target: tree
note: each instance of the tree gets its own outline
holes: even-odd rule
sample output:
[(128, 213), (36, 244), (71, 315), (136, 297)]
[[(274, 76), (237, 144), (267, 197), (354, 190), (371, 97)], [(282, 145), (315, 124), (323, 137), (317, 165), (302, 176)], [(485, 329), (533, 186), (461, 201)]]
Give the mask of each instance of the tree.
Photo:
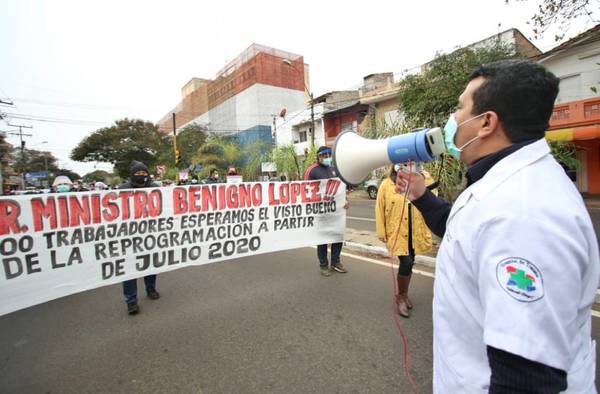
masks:
[(469, 75), (479, 65), (503, 59), (523, 57), (512, 45), (507, 45), (497, 42), (493, 45), (480, 48), (473, 48), (467, 47), (458, 49), (450, 54), (437, 55), (433, 61), (428, 64), (426, 72), (416, 75), (409, 75), (402, 81), (399, 96), (399, 104), (404, 116), (404, 126), (411, 129), (419, 127), (444, 124), (448, 117), (454, 110), (457, 104), (457, 100), (467, 84)]
[(66, 176), (72, 181), (74, 181), (82, 178), (81, 177), (78, 173), (67, 169), (58, 169), (56, 173), (54, 173), (55, 176), (50, 178), (50, 185), (51, 185), (55, 177), (61, 175)]
[(5, 165), (9, 164), (12, 159), (12, 154), (13, 146), (9, 143), (6, 140), (6, 138), (5, 134), (0, 133), (0, 164)]
[(125, 119), (117, 120), (113, 126), (99, 129), (83, 139), (71, 153), (71, 159), (86, 162), (96, 161), (112, 163), (117, 174), (124, 178), (129, 178), (128, 167), (132, 160), (141, 161), (151, 169), (157, 163), (160, 154), (169, 147), (169, 137), (159, 132), (157, 126), (153, 123), (137, 119)]
[[(555, 41), (559, 41), (563, 39), (570, 26), (571, 22), (582, 17), (586, 18), (595, 23), (599, 22), (598, 18), (593, 17), (595, 12), (600, 9), (600, 1), (596, 0), (542, 0), (538, 5), (538, 11), (533, 15), (528, 23), (533, 26), (533, 30), (534, 38), (538, 39), (542, 37), (550, 27), (556, 27)], [(510, 4), (510, 0), (505, 0), (506, 4)], [(517, 0), (520, 1), (529, 1), (527, 0)]]
[(102, 170), (95, 170), (84, 175), (82, 179), (83, 179), (83, 181), (88, 183), (92, 182), (96, 182), (100, 181), (101, 182), (108, 183), (110, 178), (112, 178), (112, 175), (106, 171)]
[(293, 143), (289, 143), (289, 144), (277, 147), (271, 152), (272, 160), (275, 164), (277, 170), (279, 174), (286, 174), (292, 180), (296, 174), (300, 177), (304, 174), (301, 166), (301, 162), (296, 155), (294, 145)]
[[(400, 86), (399, 101), (400, 109), (404, 117), (403, 124), (396, 129), (387, 130), (390, 135), (400, 134), (419, 127), (430, 127), (443, 125), (456, 107), (457, 100), (467, 84), (469, 75), (473, 70), (478, 65), (503, 59), (523, 57), (513, 46), (496, 42), (489, 46), (477, 48), (468, 47), (459, 49), (449, 54), (437, 55), (433, 61), (427, 65), (426, 71), (421, 74), (408, 76), (402, 81)], [(465, 170), (461, 163), (448, 156), (443, 165), (439, 163), (431, 163), (425, 166), (434, 177), (440, 179), (440, 194), (444, 197), (451, 200), (460, 192), (461, 187), (459, 183)]]
[(262, 163), (268, 161), (271, 156), (272, 146), (261, 140), (257, 140), (245, 146), (244, 153), (245, 160), (241, 172), (245, 181), (256, 181), (262, 172)]
[(168, 169), (177, 167), (179, 169), (184, 169), (189, 168), (192, 163), (193, 165), (193, 159), (197, 154), (200, 148), (203, 146), (207, 139), (207, 127), (193, 123), (182, 128), (177, 135), (177, 147), (182, 157), (175, 167), (175, 160), (173, 146), (172, 142), (174, 138), (170, 134), (168, 138), (169, 144), (161, 152), (158, 160), (158, 164), (165, 165)]
[(203, 167), (203, 171), (201, 172), (201, 176), (208, 176), (210, 169), (214, 167), (223, 171), (230, 165), (238, 166), (241, 165), (244, 157), (242, 150), (235, 140), (219, 137), (211, 137), (198, 151), (192, 158), (192, 163), (200, 165)]

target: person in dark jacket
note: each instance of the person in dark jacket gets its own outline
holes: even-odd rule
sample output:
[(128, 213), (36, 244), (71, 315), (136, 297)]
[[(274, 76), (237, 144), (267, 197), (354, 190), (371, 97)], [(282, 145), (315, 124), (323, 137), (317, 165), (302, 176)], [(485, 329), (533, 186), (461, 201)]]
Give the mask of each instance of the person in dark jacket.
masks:
[[(317, 151), (317, 161), (310, 167), (306, 171), (304, 175), (304, 180), (313, 180), (334, 178), (338, 176), (336, 171), (332, 164), (332, 149), (326, 146), (320, 146)], [(340, 261), (340, 256), (343, 243), (331, 243), (331, 270), (329, 267), (329, 263), (327, 258), (328, 244), (317, 245), (317, 254), (319, 262), (321, 275), (327, 277), (331, 275), (331, 271), (342, 273), (346, 273), (347, 271)], [(348, 207), (348, 201), (346, 200), (344, 207), (346, 210)]]
[(216, 168), (212, 168), (214, 169), (211, 169), (209, 177), (203, 180), (204, 185), (205, 184), (209, 184), (220, 183), (219, 178), (219, 173), (217, 169)]
[[(150, 187), (158, 187), (159, 185), (151, 180), (148, 168), (145, 164), (134, 160), (130, 164), (129, 169), (130, 177), (129, 181), (119, 186), (119, 189), (143, 188)], [(138, 314), (139, 310), (137, 295), (137, 279), (132, 279), (123, 282), (123, 292), (127, 306), (127, 310), (130, 315)], [(152, 300), (156, 300), (160, 298), (160, 294), (156, 290), (156, 279), (157, 275), (148, 275), (144, 277), (147, 296)]]

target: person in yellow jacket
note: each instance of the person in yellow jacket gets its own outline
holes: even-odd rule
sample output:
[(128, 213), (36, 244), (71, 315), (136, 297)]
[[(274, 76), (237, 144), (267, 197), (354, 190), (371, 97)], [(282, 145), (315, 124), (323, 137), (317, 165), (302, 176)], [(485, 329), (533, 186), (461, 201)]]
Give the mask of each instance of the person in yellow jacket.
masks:
[[(399, 262), (399, 268), (397, 276), (398, 290), (396, 297), (397, 311), (400, 316), (409, 318), (409, 311), (413, 306), (408, 296), (408, 292), (415, 255), (429, 252), (432, 247), (432, 236), (420, 212), (413, 208), (409, 200), (395, 191), (395, 185), (397, 173), (401, 169), (401, 165), (397, 164), (390, 167), (388, 176), (382, 181), (377, 194), (376, 209), (376, 230), (378, 238), (387, 245), (391, 255), (398, 256)], [(432, 184), (432, 180), (428, 173), (422, 170), (421, 175), (425, 177), (426, 184)], [(404, 208), (402, 223), (399, 222)], [(401, 230), (398, 235), (398, 226)]]

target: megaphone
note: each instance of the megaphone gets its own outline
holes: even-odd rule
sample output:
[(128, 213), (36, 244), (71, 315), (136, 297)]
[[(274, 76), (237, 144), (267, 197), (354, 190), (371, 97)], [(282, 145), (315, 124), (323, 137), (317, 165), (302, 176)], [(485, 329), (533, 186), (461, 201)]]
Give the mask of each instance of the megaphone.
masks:
[(333, 162), (339, 176), (345, 183), (355, 186), (362, 182), (372, 170), (389, 164), (402, 163), (410, 160), (416, 162), (424, 162), (431, 161), (439, 157), (445, 150), (444, 139), (440, 128), (433, 128), (429, 129), (421, 129), (416, 131), (379, 140), (372, 140), (364, 138), (352, 131), (347, 131), (339, 135), (334, 143)]

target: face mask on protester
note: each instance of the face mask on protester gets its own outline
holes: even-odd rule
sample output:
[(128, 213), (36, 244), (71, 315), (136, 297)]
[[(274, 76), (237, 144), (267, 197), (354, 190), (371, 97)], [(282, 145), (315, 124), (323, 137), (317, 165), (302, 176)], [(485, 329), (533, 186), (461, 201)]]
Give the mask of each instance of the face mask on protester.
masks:
[(147, 175), (133, 175), (131, 179), (134, 184), (139, 184), (137, 185), (146, 184), (148, 177)]
[(486, 114), (484, 113), (478, 115), (466, 120), (459, 124), (457, 124), (454, 112), (449, 117), (448, 121), (444, 127), (444, 134), (445, 144), (449, 154), (459, 161), (462, 150), (477, 139), (480, 137), (478, 135), (472, 139), (459, 148), (458, 146), (457, 148), (454, 141), (459, 127), (470, 121), (482, 116)]
[(57, 192), (62, 193), (69, 192), (71, 188), (70, 187), (69, 185), (58, 185), (56, 188)]
[(326, 157), (328, 158), (324, 158), (323, 161), (322, 161), (325, 166), (331, 166), (332, 164), (332, 158), (330, 157)]
[(191, 183), (193, 184), (197, 184), (198, 182), (198, 180), (194, 179), (192, 179)]

